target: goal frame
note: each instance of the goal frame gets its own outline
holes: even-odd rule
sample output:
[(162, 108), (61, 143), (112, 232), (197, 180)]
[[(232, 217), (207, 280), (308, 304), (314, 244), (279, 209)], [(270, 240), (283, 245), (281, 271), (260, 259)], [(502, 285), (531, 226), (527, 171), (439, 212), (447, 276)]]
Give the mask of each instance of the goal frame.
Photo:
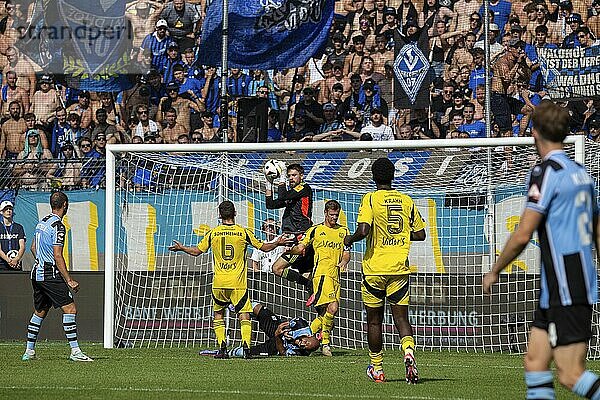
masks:
[[(450, 139), (381, 141), (321, 142), (248, 143), (222, 143), (206, 145), (196, 144), (110, 144), (106, 145), (106, 179), (105, 204), (106, 208), (105, 223), (105, 258), (104, 315), (103, 340), (104, 348), (114, 348), (115, 296), (115, 254), (114, 250), (115, 228), (116, 164), (116, 156), (121, 153), (132, 152), (175, 152), (186, 153), (269, 152), (300, 151), (319, 151), (324, 152), (362, 150), (388, 150), (446, 148), (462, 148), (485, 147), (490, 150), (496, 146), (515, 146), (534, 145), (534, 139), (530, 137), (514, 137), (510, 138)], [(585, 160), (585, 136), (580, 135), (566, 137), (565, 144), (574, 144), (575, 160), (583, 164)], [(490, 264), (493, 257), (489, 257)]]

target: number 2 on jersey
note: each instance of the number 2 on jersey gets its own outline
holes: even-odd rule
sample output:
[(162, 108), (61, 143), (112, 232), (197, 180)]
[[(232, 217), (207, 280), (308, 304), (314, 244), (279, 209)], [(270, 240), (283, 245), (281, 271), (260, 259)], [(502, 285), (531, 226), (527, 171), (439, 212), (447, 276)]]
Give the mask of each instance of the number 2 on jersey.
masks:
[(588, 213), (588, 210), (591, 210), (591, 198), (589, 192), (585, 191), (579, 191), (575, 199), (575, 204), (577, 208), (583, 206), (584, 210), (580, 213), (577, 219), (580, 239), (583, 245), (590, 245), (592, 242), (592, 237), (593, 231), (592, 222)]

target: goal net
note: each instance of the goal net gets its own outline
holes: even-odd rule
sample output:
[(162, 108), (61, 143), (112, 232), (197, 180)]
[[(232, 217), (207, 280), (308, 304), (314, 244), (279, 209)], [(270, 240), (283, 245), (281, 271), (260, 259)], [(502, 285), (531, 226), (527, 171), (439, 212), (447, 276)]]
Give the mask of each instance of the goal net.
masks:
[[(262, 223), (270, 218), (279, 222), (281, 210), (266, 210), (262, 166), (268, 158), (301, 164), (305, 170), (304, 178), (313, 189), (313, 223), (322, 223), (324, 202), (332, 198), (342, 204), (341, 222), (354, 231), (359, 203), (363, 194), (374, 189), (370, 169), (372, 162), (379, 157), (389, 157), (397, 167), (393, 186), (413, 197), (426, 223), (427, 240), (412, 243), (409, 260), (412, 271), (409, 316), (419, 349), (451, 349), (461, 351), (522, 352), (526, 350), (527, 333), (536, 305), (539, 264), (539, 246), (536, 238), (503, 274), (492, 297), (482, 296), (481, 278), (518, 223), (524, 202), (525, 182), (528, 171), (538, 160), (531, 137), (498, 140), (460, 140), (369, 142), (370, 150), (361, 149), (364, 143), (322, 143), (241, 145), (233, 144), (197, 147), (193, 145), (145, 146), (118, 145), (109, 147), (107, 174), (107, 217), (105, 346), (141, 347), (216, 346), (212, 327), (212, 254), (204, 254), (196, 258), (183, 254), (169, 253), (168, 247), (174, 239), (189, 245), (196, 245), (207, 231), (218, 224), (217, 204), (226, 199), (233, 201), (237, 210), (236, 222), (253, 230), (258, 238), (265, 239)], [(366, 348), (366, 320), (360, 293), (363, 241), (354, 246), (348, 272), (343, 275), (341, 301), (332, 336), (332, 346), (347, 348)], [(316, 316), (315, 310), (304, 307), (306, 294), (302, 288), (267, 271), (254, 271), (249, 260), (248, 277), (251, 301), (261, 302), (283, 317), (303, 317), (310, 321)], [(587, 162), (598, 176), (597, 150), (584, 161), (583, 138), (570, 138), (566, 148), (571, 157)], [(399, 348), (399, 340), (387, 308), (383, 327), (385, 348)], [(239, 342), (239, 328), (236, 315), (226, 317), (229, 342)], [(253, 344), (266, 339), (253, 325)], [(593, 341), (591, 351), (597, 353), (599, 347)], [(392, 147), (375, 149), (371, 146)]]

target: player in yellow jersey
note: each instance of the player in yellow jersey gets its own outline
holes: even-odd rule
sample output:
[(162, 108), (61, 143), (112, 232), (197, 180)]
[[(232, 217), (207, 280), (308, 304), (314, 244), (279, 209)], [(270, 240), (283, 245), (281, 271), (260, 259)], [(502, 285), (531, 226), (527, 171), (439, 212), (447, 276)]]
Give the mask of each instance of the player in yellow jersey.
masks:
[(314, 257), (315, 263), (313, 270), (313, 288), (315, 295), (315, 304), (320, 314), (311, 324), (311, 330), (314, 334), (320, 329), (322, 333), (322, 353), (326, 356), (332, 356), (330, 345), (330, 334), (333, 327), (333, 320), (339, 308), (340, 294), (340, 271), (344, 272), (350, 259), (349, 249), (344, 248), (344, 238), (349, 235), (348, 228), (337, 224), (341, 208), (340, 204), (334, 200), (330, 200), (325, 203), (324, 211), (325, 219), (322, 224), (315, 225), (308, 229), (303, 239), (287, 253), (292, 254), (302, 254), (307, 247), (312, 245), (315, 253)]
[(385, 376), (383, 372), (382, 327), (385, 299), (389, 302), (396, 328), (400, 335), (406, 369), (406, 379), (408, 383), (417, 383), (419, 378), (414, 357), (414, 340), (411, 326), (408, 317), (409, 295), (409, 276), (410, 272), (408, 257), (411, 241), (424, 241), (426, 236), (424, 222), (412, 199), (391, 187), (395, 171), (395, 165), (387, 158), (379, 158), (372, 164), (372, 174), (378, 190), (366, 194), (361, 201), (357, 220), (358, 226), (354, 234), (344, 239), (344, 244), (348, 246), (367, 237), (367, 243), (362, 265), (363, 272), (362, 295), (367, 314), (368, 331), (367, 336), (371, 363), (367, 369), (367, 376), (376, 382), (385, 382)]
[(214, 274), (212, 285), (213, 308), (214, 316), (213, 326), (220, 349), (215, 358), (228, 358), (225, 336), (224, 311), (229, 304), (233, 305), (240, 318), (242, 343), (245, 358), (249, 358), (250, 351), (251, 329), (250, 313), (252, 308), (247, 289), (247, 276), (246, 253), (248, 244), (265, 252), (273, 250), (278, 246), (286, 245), (291, 243), (281, 236), (271, 243), (263, 243), (255, 237), (251, 230), (235, 224), (236, 211), (234, 205), (231, 201), (223, 201), (218, 207), (222, 224), (209, 231), (197, 246), (186, 246), (175, 240), (169, 250), (176, 252), (182, 251), (195, 257), (211, 249), (213, 254)]

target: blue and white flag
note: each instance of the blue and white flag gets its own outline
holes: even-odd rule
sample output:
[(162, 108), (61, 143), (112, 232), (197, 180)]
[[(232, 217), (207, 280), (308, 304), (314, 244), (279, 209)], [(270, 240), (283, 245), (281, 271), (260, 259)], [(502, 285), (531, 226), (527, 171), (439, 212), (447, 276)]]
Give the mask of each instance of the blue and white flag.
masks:
[[(319, 52), (326, 42), (333, 18), (334, 0), (262, 0), (258, 1), (230, 0), (229, 5), (229, 27), (228, 66), (233, 68), (268, 69), (298, 67), (304, 65), (311, 57)], [(221, 66), (222, 32), (222, 2), (218, 0), (212, 2), (208, 8), (203, 28), (202, 41), (200, 48), (200, 59), (206, 65)]]
[(433, 76), (429, 59), (424, 55), (428, 53), (429, 45), (429, 38), (426, 31), (434, 19), (430, 18), (419, 32), (410, 37), (399, 35), (397, 31), (394, 38), (395, 46), (395, 57), (393, 69), (396, 80), (394, 90), (394, 106), (398, 109), (420, 109), (427, 108), (430, 102), (429, 89)]
[(538, 48), (537, 50), (540, 67), (546, 91), (553, 100), (571, 100), (584, 99), (600, 96), (600, 45), (595, 45), (587, 48), (581, 47), (570, 49)]
[(36, 0), (33, 7), (33, 18), (27, 26), (18, 26), (20, 36), (16, 45), (26, 54), (42, 67), (45, 72), (72, 77), (70, 85), (79, 89), (106, 92), (123, 90), (129, 84), (124, 75), (133, 72), (130, 58), (132, 34), (129, 23), (125, 15), (126, 0)]

